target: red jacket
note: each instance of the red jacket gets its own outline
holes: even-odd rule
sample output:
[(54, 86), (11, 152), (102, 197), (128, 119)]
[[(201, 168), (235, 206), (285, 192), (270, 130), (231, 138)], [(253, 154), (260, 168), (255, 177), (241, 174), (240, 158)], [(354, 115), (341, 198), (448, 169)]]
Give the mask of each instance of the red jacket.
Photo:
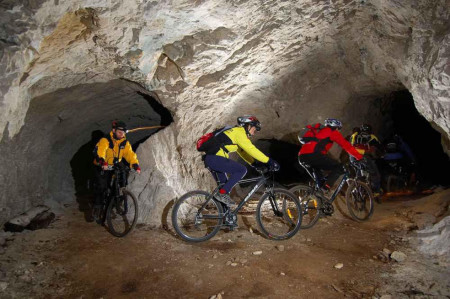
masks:
[(315, 141), (311, 141), (303, 145), (300, 150), (299, 155), (318, 153), (325, 155), (333, 145), (333, 142), (335, 142), (339, 145), (348, 153), (353, 156), (358, 160), (362, 159), (363, 157), (342, 135), (338, 130), (333, 130), (329, 127), (326, 127), (320, 130), (320, 124), (316, 124), (313, 128), (319, 130), (314, 136), (314, 132), (308, 131), (303, 137), (315, 137), (319, 140)]

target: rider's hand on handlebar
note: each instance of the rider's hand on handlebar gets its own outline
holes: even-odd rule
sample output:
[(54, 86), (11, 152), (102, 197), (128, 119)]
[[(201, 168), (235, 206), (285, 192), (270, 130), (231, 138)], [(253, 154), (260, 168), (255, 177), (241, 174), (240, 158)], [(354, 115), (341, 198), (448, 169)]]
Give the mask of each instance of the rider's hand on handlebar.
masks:
[(134, 164), (133, 167), (133, 168), (139, 175), (141, 173), (141, 169), (138, 164)]
[(362, 168), (362, 167), (364, 163), (364, 158), (363, 158), (359, 160), (354, 160), (350, 162), (352, 166), (359, 169)]
[(100, 163), (102, 170), (108, 170), (108, 163), (102, 159), (101, 159)]
[(280, 167), (279, 163), (271, 158), (269, 158), (269, 161), (267, 163), (269, 167), (269, 170), (272, 171), (277, 171), (281, 168)]

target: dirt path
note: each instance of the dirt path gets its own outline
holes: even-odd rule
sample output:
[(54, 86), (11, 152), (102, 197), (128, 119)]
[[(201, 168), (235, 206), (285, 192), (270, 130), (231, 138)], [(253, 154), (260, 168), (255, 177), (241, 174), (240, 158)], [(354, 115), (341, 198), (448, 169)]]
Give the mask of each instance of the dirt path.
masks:
[[(377, 206), (372, 220), (366, 223), (357, 223), (344, 217), (337, 212), (334, 216), (321, 219), (317, 225), (311, 229), (301, 231), (290, 240), (279, 242), (269, 241), (249, 231), (249, 225), (256, 233), (257, 229), (253, 215), (240, 220), (240, 228), (233, 232), (222, 231), (211, 240), (200, 244), (188, 244), (175, 237), (170, 230), (138, 228), (126, 238), (120, 239), (111, 236), (104, 228), (93, 223), (87, 223), (76, 205), (67, 208), (67, 212), (47, 229), (7, 235), (7, 242), (0, 259), (0, 298), (207, 298), (220, 294), (224, 298), (301, 298), (380, 297), (389, 293), (395, 298), (411, 296), (406, 289), (402, 292), (402, 277), (398, 275), (398, 263), (383, 259), (382, 249), (409, 252), (408, 234), (414, 225), (406, 215), (416, 206), (433, 211), (442, 206), (443, 199), (436, 200), (435, 204), (428, 203), (429, 208), (423, 208), (423, 200), (416, 199), (407, 201), (391, 200)], [(448, 269), (435, 265), (438, 271), (443, 271), (443, 281), (436, 282), (443, 298), (450, 295)], [(334, 267), (339, 263), (344, 264), (340, 270)], [(253, 255), (254, 251), (262, 251), (262, 255)]]

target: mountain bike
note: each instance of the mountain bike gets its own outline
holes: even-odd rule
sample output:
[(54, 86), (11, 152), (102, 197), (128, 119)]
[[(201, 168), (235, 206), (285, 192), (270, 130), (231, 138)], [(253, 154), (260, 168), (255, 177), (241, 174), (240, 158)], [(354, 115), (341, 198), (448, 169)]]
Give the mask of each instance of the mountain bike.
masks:
[(409, 191), (411, 192), (416, 191), (418, 183), (419, 183), (416, 178), (416, 173), (411, 165), (408, 165), (409, 167), (403, 165), (402, 161), (398, 160), (391, 160), (386, 162), (385, 170), (387, 174), (386, 175), (385, 183), (386, 187), (386, 192), (390, 193), (399, 192), (405, 192)]
[(190, 242), (198, 242), (205, 241), (213, 237), (222, 228), (227, 228), (233, 231), (237, 226), (238, 212), (262, 186), (266, 186), (263, 194), (260, 198), (256, 208), (256, 219), (262, 234), (267, 238), (273, 240), (284, 240), (290, 238), (296, 234), (300, 227), (302, 219), (301, 205), (297, 197), (288, 190), (274, 187), (274, 172), (263, 168), (257, 169), (259, 176), (257, 177), (240, 180), (238, 185), (256, 182), (246, 196), (234, 209), (225, 205), (216, 199), (223, 184), (220, 183), (216, 172), (211, 171), (215, 177), (218, 187), (211, 193), (201, 190), (197, 190), (186, 193), (175, 202), (172, 212), (172, 224), (177, 234), (184, 240)]
[[(348, 186), (345, 195), (347, 207), (352, 218), (357, 221), (364, 221), (370, 218), (373, 213), (374, 207), (372, 191), (368, 185), (358, 179), (350, 178), (349, 172), (344, 166), (344, 174), (335, 191), (329, 197), (324, 193), (328, 192), (323, 190), (325, 180), (318, 170), (315, 169), (308, 164), (299, 160), (300, 165), (305, 169), (308, 174), (312, 179), (312, 183), (309, 185), (300, 184), (291, 188), (290, 191), (295, 194), (300, 201), (302, 205), (303, 214), (301, 228), (310, 228), (324, 215), (330, 216), (334, 213), (334, 208), (332, 204), (346, 183)], [(351, 164), (356, 168), (361, 168), (359, 162), (355, 162)]]
[(103, 197), (103, 203), (99, 209), (93, 209), (93, 217), (97, 223), (104, 225), (105, 221), (111, 234), (117, 237), (124, 237), (135, 227), (138, 217), (138, 205), (137, 200), (134, 194), (126, 188), (128, 175), (131, 169), (122, 163), (116, 163), (113, 165), (108, 167), (108, 171), (113, 171), (107, 189)]

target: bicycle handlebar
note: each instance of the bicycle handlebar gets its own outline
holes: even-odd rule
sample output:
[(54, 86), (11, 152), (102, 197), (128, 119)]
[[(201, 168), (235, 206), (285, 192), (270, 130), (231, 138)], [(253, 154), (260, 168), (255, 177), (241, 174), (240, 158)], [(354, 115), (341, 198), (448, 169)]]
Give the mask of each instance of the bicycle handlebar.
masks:
[(271, 173), (277, 172), (279, 170), (270, 169), (269, 167), (263, 166), (261, 167), (255, 167), (255, 169), (258, 173), (262, 174)]
[(361, 161), (356, 161), (350, 162), (350, 164), (355, 170), (359, 171), (366, 170), (367, 168), (367, 167), (364, 161), (360, 160)]
[(123, 165), (121, 166), (113, 165), (108, 165), (106, 170), (111, 171), (118, 169), (116, 170), (122, 170), (128, 172), (136, 172), (136, 170), (127, 166)]

